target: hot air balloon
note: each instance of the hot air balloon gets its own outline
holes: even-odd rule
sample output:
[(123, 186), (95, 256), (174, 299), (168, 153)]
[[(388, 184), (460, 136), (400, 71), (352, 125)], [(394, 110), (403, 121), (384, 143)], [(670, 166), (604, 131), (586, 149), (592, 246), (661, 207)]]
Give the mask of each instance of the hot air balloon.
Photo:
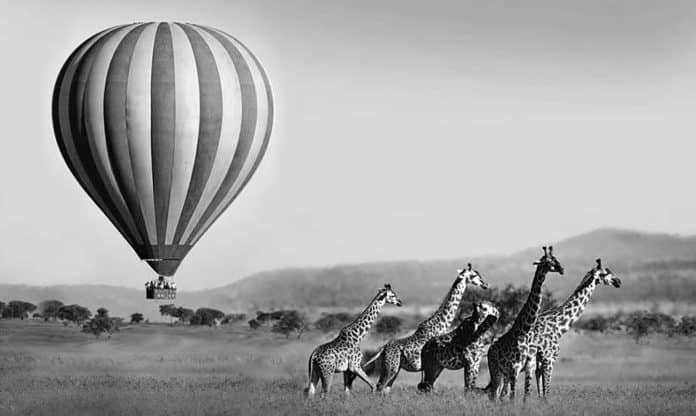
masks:
[[(137, 253), (161, 277), (149, 287), (169, 286), (164, 277), (171, 278), (186, 255), (211, 225), (236, 198), (254, 174), (267, 148), (273, 120), (273, 101), (268, 78), (256, 57), (238, 40), (218, 29), (187, 23), (151, 22), (116, 26), (98, 33), (83, 42), (69, 57), (59, 73), (54, 89), (52, 111), (54, 130), (61, 153), (74, 177)], [(157, 297), (172, 297), (172, 290), (156, 290)]]

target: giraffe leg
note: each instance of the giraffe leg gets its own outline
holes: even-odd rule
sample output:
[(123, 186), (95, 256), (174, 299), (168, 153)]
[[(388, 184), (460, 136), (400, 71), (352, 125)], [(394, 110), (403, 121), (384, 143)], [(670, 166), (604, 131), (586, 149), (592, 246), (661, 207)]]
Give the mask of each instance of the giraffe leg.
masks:
[(390, 386), (391, 386), (390, 381), (392, 382), (398, 373), (400, 366), (401, 352), (399, 348), (389, 345), (384, 348), (382, 355), (382, 363), (379, 380), (376, 387), (377, 391), (382, 391), (386, 389), (387, 393)]
[(536, 386), (537, 388), (538, 398), (542, 398), (542, 375), (543, 371), (542, 369), (542, 365), (543, 359), (539, 356), (538, 356), (536, 361), (535, 372)]
[(500, 396), (501, 391), (503, 382), (503, 374), (497, 366), (492, 360), (489, 360), (489, 369), (490, 377), (489, 390), (488, 392), (490, 401), (497, 401)]
[(477, 382), (480, 368), (480, 361), (470, 364), (470, 373), (471, 371), (470, 380), (470, 391), (473, 391), (476, 387)]
[(352, 384), (356, 376), (354, 373), (349, 370), (348, 370), (344, 372), (343, 371), (344, 381), (344, 390), (345, 394), (350, 395), (352, 386)]
[(553, 367), (553, 363), (549, 361), (545, 361), (543, 365), (542, 371), (543, 385), (543, 400), (547, 400), (547, 397), (550, 386), (552, 374)]
[(524, 369), (524, 400), (526, 400), (530, 393), (532, 380), (532, 360), (528, 359), (525, 364)]
[(515, 395), (517, 376), (516, 372), (513, 371), (513, 373), (509, 375), (508, 379), (509, 385), (509, 397), (511, 402), (515, 402)]
[(472, 388), (472, 380), (471, 367), (472, 367), (468, 361), (465, 361), (464, 366), (463, 373), (464, 371), (464, 389), (465, 393), (469, 392)]
[(334, 371), (331, 371), (334, 369), (320, 368), (321, 373), (320, 376), (322, 383), (322, 397), (323, 397), (330, 392), (332, 381)]
[(375, 390), (375, 386), (372, 382), (359, 364), (353, 369), (353, 379), (357, 376), (369, 386), (371, 391), (374, 392)]

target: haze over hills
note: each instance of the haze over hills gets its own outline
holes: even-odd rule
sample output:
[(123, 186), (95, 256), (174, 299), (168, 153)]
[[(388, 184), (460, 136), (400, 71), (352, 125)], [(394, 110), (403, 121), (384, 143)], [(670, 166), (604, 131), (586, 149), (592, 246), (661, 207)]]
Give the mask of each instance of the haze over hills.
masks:
[[(534, 271), (532, 264), (542, 253), (539, 246), (505, 256), (465, 257), (447, 260), (419, 261), (403, 261), (275, 270), (258, 273), (222, 287), (194, 292), (180, 291), (176, 304), (194, 308), (205, 306), (215, 307), (227, 312), (282, 308), (343, 307), (360, 307), (385, 283), (391, 283), (404, 301), (411, 305), (432, 305), (438, 303), (454, 278), (458, 268), (471, 261), (492, 286), (501, 287), (508, 284), (528, 286)], [(565, 276), (549, 276), (547, 286), (559, 298), (564, 298), (578, 283), (587, 270), (594, 266), (594, 258), (599, 257), (625, 282), (621, 289), (599, 288), (595, 296), (595, 302), (615, 302), (657, 301), (693, 302), (696, 298), (696, 237), (612, 229), (595, 230), (554, 244), (554, 252), (566, 269)], [(158, 303), (145, 300), (142, 291), (128, 288), (94, 285), (40, 287), (21, 285), (0, 285), (0, 300), (20, 299), (33, 302), (49, 299), (59, 299), (66, 303), (78, 303), (93, 309), (105, 305), (114, 315), (125, 316), (137, 310), (152, 319), (158, 316)]]

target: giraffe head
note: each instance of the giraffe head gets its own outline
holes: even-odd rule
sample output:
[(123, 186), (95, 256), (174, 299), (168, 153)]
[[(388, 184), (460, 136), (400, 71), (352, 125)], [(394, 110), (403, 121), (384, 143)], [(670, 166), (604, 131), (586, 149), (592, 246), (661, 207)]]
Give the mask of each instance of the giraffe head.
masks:
[(379, 290), (379, 296), (384, 299), (385, 303), (390, 304), (397, 305), (395, 306), (402, 307), (402, 301), (398, 297), (389, 284), (385, 284), (384, 287)]
[(547, 273), (554, 272), (558, 273), (563, 276), (564, 272), (564, 268), (563, 267), (553, 254), (553, 247), (551, 246), (547, 247), (545, 246), (543, 247), (544, 255), (537, 261), (533, 264), (540, 268)]
[(491, 303), (486, 301), (483, 301), (474, 303), (474, 310), (473, 314), (474, 314), (477, 321), (482, 321), (491, 316), (497, 319), (500, 314), (498, 308)]
[(597, 258), (596, 261), (596, 267), (591, 270), (590, 272), (595, 280), (596, 281), (605, 285), (610, 285), (618, 289), (621, 285), (621, 280), (616, 276), (607, 268), (602, 267), (601, 259)]
[(476, 286), (478, 286), (484, 289), (488, 289), (489, 285), (484, 280), (478, 271), (472, 268), (472, 264), (468, 263), (466, 268), (459, 269), (457, 279), (460, 280), (464, 280), (466, 284), (470, 284)]

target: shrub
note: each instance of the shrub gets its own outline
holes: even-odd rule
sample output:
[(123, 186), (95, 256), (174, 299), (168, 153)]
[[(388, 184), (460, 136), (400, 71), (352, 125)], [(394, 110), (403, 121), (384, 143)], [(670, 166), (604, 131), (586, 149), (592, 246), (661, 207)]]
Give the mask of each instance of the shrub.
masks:
[(73, 322), (79, 324), (85, 321), (91, 317), (92, 313), (86, 308), (76, 304), (71, 305), (65, 305), (60, 307), (56, 315), (58, 319)]
[(16, 300), (12, 300), (3, 308), (2, 313), (2, 318), (11, 319), (24, 319), (28, 317), (30, 312), (32, 312), (37, 309), (36, 305), (27, 302)]
[(190, 325), (207, 325), (211, 327), (214, 325), (216, 320), (221, 320), (225, 315), (224, 313), (218, 310), (210, 308), (198, 308), (190, 319)]
[(102, 307), (97, 310), (97, 315), (85, 324), (82, 329), (82, 332), (94, 334), (97, 338), (103, 333), (107, 333), (109, 338), (111, 337), (112, 333), (118, 331), (121, 322), (121, 318), (112, 318), (108, 316), (108, 310)]
[(142, 313), (135, 313), (131, 314), (131, 323), (137, 324), (143, 321), (144, 319), (144, 317)]
[(282, 314), (280, 319), (272, 326), (272, 331), (284, 334), (288, 339), (292, 332), (297, 331), (298, 333), (298, 339), (300, 338), (305, 328), (305, 324), (304, 319), (300, 313), (294, 310), (286, 311)]
[(692, 336), (696, 334), (696, 316), (682, 316), (681, 320), (674, 330), (676, 334), (677, 333), (683, 335)]
[(248, 322), (248, 323), (251, 329), (254, 330), (255, 330), (261, 327), (261, 325), (257, 320), (253, 319), (249, 321)]
[(314, 323), (314, 327), (319, 330), (324, 332), (328, 332), (338, 330), (345, 326), (354, 320), (355, 316), (351, 314), (343, 312), (338, 312), (340, 313), (325, 314), (318, 320)]
[(39, 313), (46, 319), (51, 319), (55, 320), (61, 307), (64, 306), (63, 302), (56, 300), (47, 300), (39, 303), (38, 308)]
[(393, 335), (399, 332), (402, 326), (403, 321), (399, 317), (393, 316), (384, 316), (379, 319), (375, 326), (377, 333), (382, 334), (389, 335)]
[(242, 313), (239, 313), (235, 314), (226, 314), (221, 323), (223, 324), (227, 324), (245, 320), (246, 318), (246, 314)]

